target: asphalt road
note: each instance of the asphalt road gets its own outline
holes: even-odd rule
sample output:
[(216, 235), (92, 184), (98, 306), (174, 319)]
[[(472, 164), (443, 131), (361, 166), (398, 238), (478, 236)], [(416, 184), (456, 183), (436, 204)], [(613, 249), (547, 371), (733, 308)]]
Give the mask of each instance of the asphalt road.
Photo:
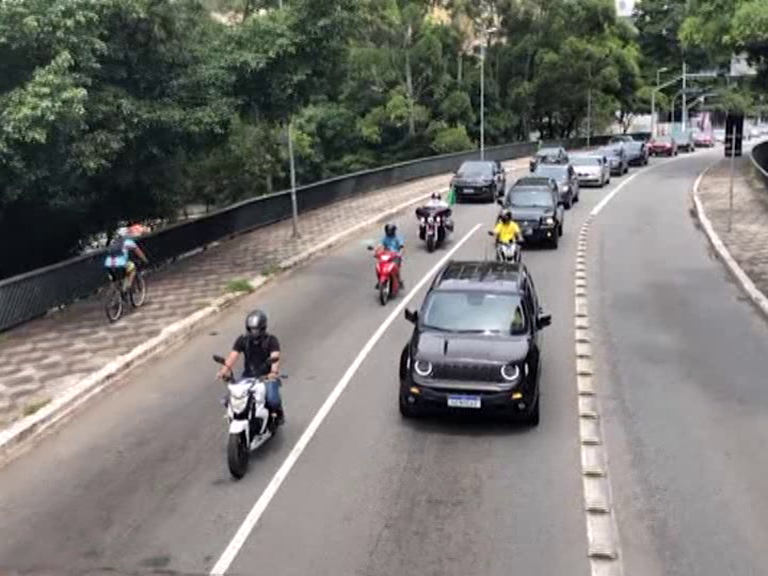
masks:
[(722, 155), (721, 147), (662, 166), (633, 182), (604, 209), (592, 228), (590, 273), (593, 324), (598, 330), (598, 355), (613, 486), (623, 544), (626, 574), (648, 576), (754, 576), (768, 574), (768, 350), (768, 326), (732, 282), (690, 214), (690, 192), (697, 174)]
[[(80, 573), (208, 572), (326, 397), (368, 340), (393, 309), (376, 303), (372, 260), (364, 239), (378, 237), (379, 230), (361, 236), (240, 302), (188, 343), (132, 373), (123, 384), (95, 402), (35, 450), (0, 470), (0, 568)], [(430, 575), (589, 574), (579, 459), (573, 347), (573, 263), (578, 228), (590, 209), (608, 190), (584, 189), (581, 203), (567, 213), (565, 234), (559, 250), (526, 250), (524, 260), (532, 270), (544, 307), (554, 318), (545, 336), (541, 426), (531, 429), (451, 419), (402, 421), (397, 410), (397, 361), (411, 328), (403, 318), (394, 322), (371, 352), (290, 473), (234, 561), (231, 573), (297, 575)], [(287, 426), (256, 455), (248, 475), (240, 482), (230, 481), (225, 462), (226, 430), (219, 401), (224, 388), (213, 380), (212, 352), (226, 352), (241, 329), (245, 313), (257, 305), (267, 310), (285, 352)], [(461, 205), (456, 212), (456, 241), (479, 221), (485, 225), (459, 249), (456, 258), (481, 259), (491, 243), (483, 231), (493, 225), (495, 206)], [(429, 255), (415, 237), (415, 220), (410, 212), (399, 220), (410, 242), (405, 274), (409, 289), (433, 267), (444, 251)], [(418, 293), (412, 303), (417, 306), (424, 294)]]

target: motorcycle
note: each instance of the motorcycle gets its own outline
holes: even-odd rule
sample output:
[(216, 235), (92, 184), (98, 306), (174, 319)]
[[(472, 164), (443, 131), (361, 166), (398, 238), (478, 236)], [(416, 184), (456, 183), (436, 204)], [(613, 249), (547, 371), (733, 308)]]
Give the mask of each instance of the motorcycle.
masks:
[[(515, 242), (504, 243), (497, 240), (495, 253), (497, 262), (502, 262), (521, 263), (521, 248), (519, 244)], [(489, 230), (488, 235), (495, 237), (495, 232)]]
[[(376, 261), (376, 273), (378, 280), (379, 299), (382, 305), (386, 305), (389, 300), (397, 296), (400, 288), (399, 277), (399, 253), (382, 249), (377, 249), (374, 254)], [(369, 246), (368, 250), (374, 250), (374, 246)]]
[[(225, 403), (226, 409), (226, 416), (229, 422), (229, 433), (227, 451), (227, 458), (229, 470), (234, 479), (241, 479), (245, 474), (249, 464), (250, 453), (257, 449), (275, 434), (279, 426), (276, 415), (266, 408), (266, 383), (259, 378), (244, 378), (238, 381), (231, 373), (227, 379), (228, 393)], [(224, 358), (214, 355), (213, 360), (219, 364), (224, 364)]]
[(450, 218), (451, 211), (447, 208), (441, 207), (433, 207), (425, 206), (416, 209), (416, 215), (419, 220), (419, 238), (426, 241), (428, 252), (433, 252), (435, 248), (444, 243), (448, 233), (453, 231), (453, 224)]

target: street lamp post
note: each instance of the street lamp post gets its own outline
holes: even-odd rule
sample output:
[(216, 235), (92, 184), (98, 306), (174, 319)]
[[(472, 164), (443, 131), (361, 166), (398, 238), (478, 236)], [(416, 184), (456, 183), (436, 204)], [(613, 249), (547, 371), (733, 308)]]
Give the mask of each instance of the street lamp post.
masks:
[(292, 213), (292, 234), (294, 238), (299, 238), (300, 234), (298, 228), (298, 210), (297, 203), (295, 162), (292, 131), (292, 121), (289, 121), (287, 130), (288, 132), (288, 141), (290, 168), (291, 193)]
[(484, 67), (488, 36), (496, 32), (497, 28), (494, 27), (487, 30), (483, 25), (481, 36), (481, 42), (480, 51), (481, 55), (480, 70), (480, 144), (481, 160), (484, 160), (485, 146), (484, 142), (485, 132), (485, 128), (484, 124), (485, 120), (485, 102), (484, 104), (485, 94)]
[(660, 74), (668, 70), (668, 67), (662, 67), (656, 71), (656, 86), (654, 90), (652, 90), (651, 105), (651, 137), (653, 138), (655, 135), (656, 117), (655, 102), (656, 92), (660, 90)]
[(685, 61), (683, 61), (682, 70), (682, 108), (681, 117), (682, 131), (685, 132), (686, 128), (687, 121), (686, 116), (686, 103), (687, 73), (687, 66)]

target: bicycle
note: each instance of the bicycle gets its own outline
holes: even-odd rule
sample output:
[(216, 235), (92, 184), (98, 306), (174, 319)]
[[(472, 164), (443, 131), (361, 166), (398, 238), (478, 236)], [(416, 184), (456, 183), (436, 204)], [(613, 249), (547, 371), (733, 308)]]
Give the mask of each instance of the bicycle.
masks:
[(146, 282), (142, 271), (137, 270), (132, 283), (128, 290), (123, 290), (123, 284), (125, 277), (125, 268), (111, 269), (108, 272), (110, 279), (110, 286), (107, 290), (105, 297), (105, 311), (109, 321), (113, 323), (119, 320), (123, 316), (125, 305), (129, 300), (133, 308), (139, 308), (145, 303), (147, 292)]

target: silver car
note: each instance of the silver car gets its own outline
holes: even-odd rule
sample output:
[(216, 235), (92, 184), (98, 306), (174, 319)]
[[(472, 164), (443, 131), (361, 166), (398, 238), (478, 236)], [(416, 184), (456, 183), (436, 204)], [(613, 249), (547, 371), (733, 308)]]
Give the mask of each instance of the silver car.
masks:
[(591, 154), (593, 155), (587, 155), (571, 156), (570, 161), (575, 170), (580, 185), (589, 186), (596, 186), (603, 187), (610, 182), (610, 167), (605, 156)]

